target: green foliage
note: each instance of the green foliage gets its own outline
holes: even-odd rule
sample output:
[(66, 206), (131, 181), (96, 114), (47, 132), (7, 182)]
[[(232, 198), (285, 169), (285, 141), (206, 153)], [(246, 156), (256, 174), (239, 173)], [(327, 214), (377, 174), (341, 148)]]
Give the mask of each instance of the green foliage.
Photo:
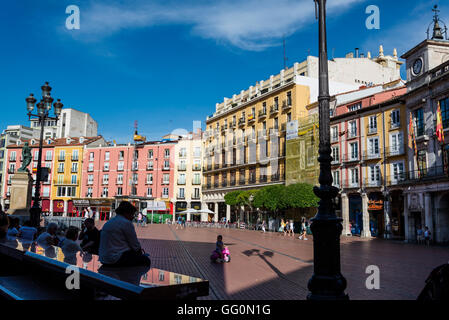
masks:
[(293, 184), (286, 187), (286, 201), (289, 208), (302, 208), (317, 207), (319, 199), (313, 192), (313, 185), (306, 183), (296, 183), (298, 184)]
[(231, 205), (231, 206), (235, 205), (239, 205), (239, 201), (238, 199), (242, 191), (236, 190), (237, 191), (232, 191), (227, 193), (224, 197), (225, 202), (227, 205)]
[(258, 192), (260, 190), (244, 190), (246, 191), (241, 191), (237, 198), (238, 204), (244, 206), (253, 206), (253, 200), (255, 196)]
[(261, 189), (255, 195), (253, 203), (255, 207), (262, 208), (273, 211), (284, 209), (287, 207), (286, 199), (285, 194), (285, 186), (281, 185), (275, 185), (271, 186), (268, 186)]

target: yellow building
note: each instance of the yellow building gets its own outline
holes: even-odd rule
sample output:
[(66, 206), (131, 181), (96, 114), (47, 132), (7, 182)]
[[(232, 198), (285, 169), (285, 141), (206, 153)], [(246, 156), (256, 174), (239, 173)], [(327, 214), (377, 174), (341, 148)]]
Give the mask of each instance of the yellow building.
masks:
[(85, 146), (106, 145), (104, 140), (101, 136), (95, 137), (63, 138), (54, 140), (54, 152), (55, 156), (53, 162), (53, 179), (51, 187), (50, 206), (50, 212), (53, 212), (53, 215), (69, 215), (76, 214), (76, 210), (72, 202), (72, 198), (80, 198), (82, 171), (83, 154)]

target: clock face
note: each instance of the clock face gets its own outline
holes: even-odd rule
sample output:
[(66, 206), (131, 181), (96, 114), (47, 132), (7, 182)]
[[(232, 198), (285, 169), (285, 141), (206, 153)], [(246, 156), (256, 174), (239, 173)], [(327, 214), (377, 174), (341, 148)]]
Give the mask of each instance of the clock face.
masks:
[(415, 60), (413, 64), (413, 72), (416, 76), (417, 75), (421, 72), (422, 66), (422, 62), (421, 58), (419, 58)]

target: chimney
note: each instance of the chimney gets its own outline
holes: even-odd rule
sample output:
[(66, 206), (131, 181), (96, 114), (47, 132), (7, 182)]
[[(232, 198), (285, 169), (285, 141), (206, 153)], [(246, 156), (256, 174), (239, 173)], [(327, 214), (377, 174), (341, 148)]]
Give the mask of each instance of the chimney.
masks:
[(355, 58), (359, 58), (359, 48), (355, 48)]

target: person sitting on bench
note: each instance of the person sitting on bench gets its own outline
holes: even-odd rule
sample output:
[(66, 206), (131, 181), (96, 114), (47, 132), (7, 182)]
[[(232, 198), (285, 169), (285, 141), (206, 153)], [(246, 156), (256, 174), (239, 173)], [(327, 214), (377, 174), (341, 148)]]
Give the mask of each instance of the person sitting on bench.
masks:
[(116, 216), (108, 221), (103, 227), (100, 234), (99, 259), (102, 264), (106, 266), (116, 267), (139, 266), (150, 266), (151, 262), (148, 255), (143, 252), (138, 239), (132, 222), (137, 211), (137, 210), (129, 201), (122, 201), (116, 210)]

